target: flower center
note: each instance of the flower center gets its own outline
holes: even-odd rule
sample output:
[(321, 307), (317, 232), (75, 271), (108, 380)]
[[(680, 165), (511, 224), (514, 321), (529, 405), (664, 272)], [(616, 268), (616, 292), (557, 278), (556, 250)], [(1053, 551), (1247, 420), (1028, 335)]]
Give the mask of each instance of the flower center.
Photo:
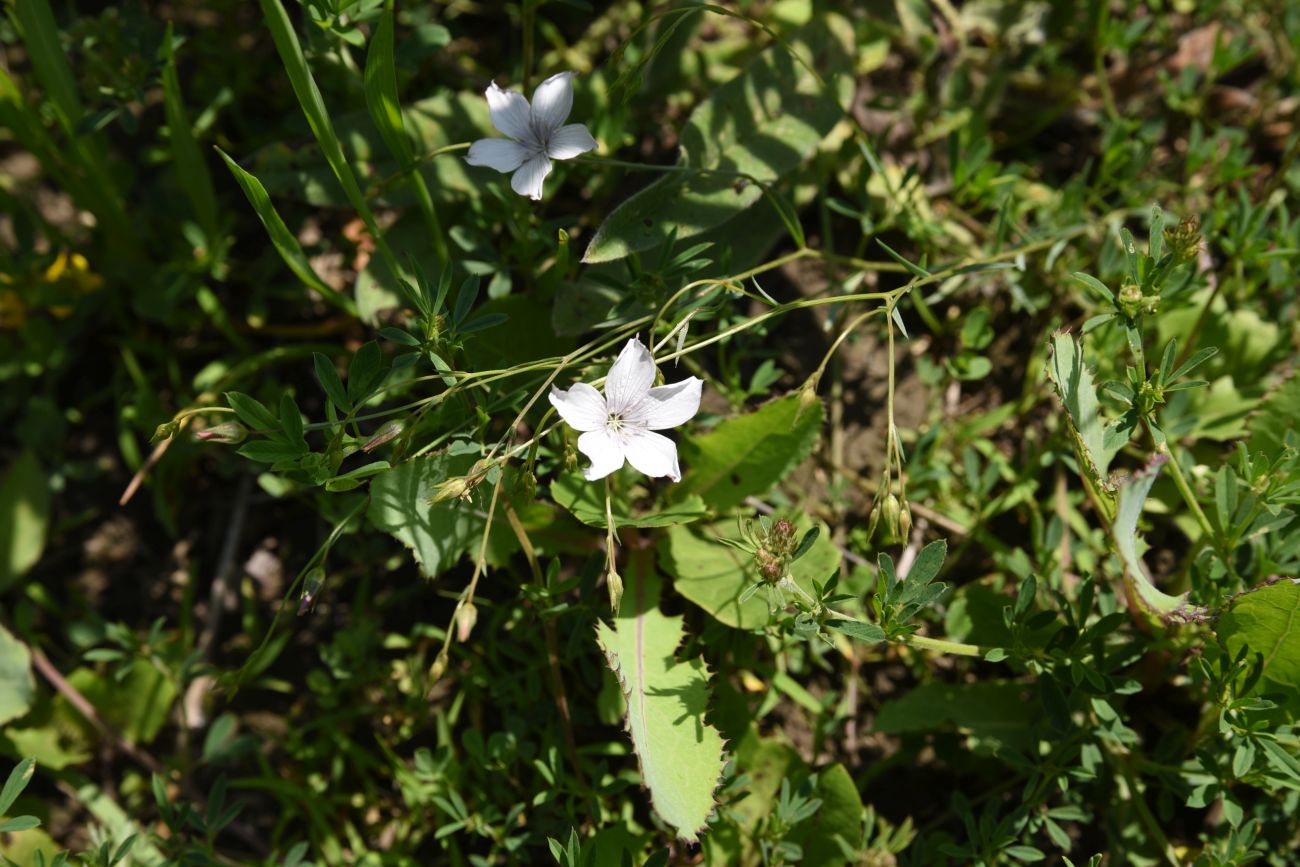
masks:
[(610, 413), (607, 418), (606, 426), (607, 430), (617, 433), (622, 431), (624, 424), (623, 416), (619, 413)]

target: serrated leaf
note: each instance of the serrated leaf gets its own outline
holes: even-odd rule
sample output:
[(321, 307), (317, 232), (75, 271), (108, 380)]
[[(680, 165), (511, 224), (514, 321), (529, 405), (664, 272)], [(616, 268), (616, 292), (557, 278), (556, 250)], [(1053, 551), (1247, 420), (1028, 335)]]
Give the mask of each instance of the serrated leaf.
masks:
[[(770, 45), (738, 76), (721, 86), (695, 110), (681, 133), (681, 167), (744, 173), (763, 183), (773, 183), (794, 173), (844, 115), (840, 106), (847, 103), (851, 90), (850, 72), (853, 40), (851, 27), (842, 17), (822, 16), (783, 44)], [(663, 176), (618, 206), (600, 225), (582, 260), (590, 264), (615, 260), (658, 246), (671, 236), (680, 242), (720, 225), (765, 199), (762, 188), (738, 175), (676, 172)], [(822, 71), (825, 86), (792, 55), (792, 50)]]
[[(605, 485), (586, 481), (579, 471), (559, 474), (551, 484), (551, 498), (585, 525), (602, 528), (606, 527), (606, 519), (604, 498)], [(611, 504), (616, 527), (632, 527), (639, 528), (664, 527), (693, 522), (707, 515), (707, 508), (699, 496), (691, 495), (677, 502), (637, 517), (632, 516), (630, 506), (625, 499), (616, 495)]]
[(820, 401), (800, 414), (800, 395), (792, 395), (766, 403), (753, 412), (728, 419), (706, 434), (683, 440), (679, 446), (682, 464), (686, 469), (682, 482), (673, 489), (677, 499), (698, 493), (711, 508), (720, 511), (739, 505), (748, 496), (764, 493), (802, 462), (812, 449), (821, 426), (822, 410)]
[(1131, 606), (1153, 622), (1174, 623), (1195, 621), (1203, 618), (1205, 610), (1187, 603), (1188, 593), (1172, 596), (1158, 589), (1148, 574), (1137, 549), (1137, 523), (1147, 496), (1163, 464), (1169, 458), (1158, 454), (1146, 467), (1119, 486), (1118, 508), (1111, 529), (1112, 539), (1122, 564), (1125, 592)]
[(660, 584), (649, 552), (644, 550), (632, 554), (625, 579), (626, 589), (613, 628), (602, 621), (597, 625), (597, 640), (620, 683), (627, 706), (626, 723), (655, 812), (685, 840), (694, 842), (715, 807), (714, 792), (720, 781), (724, 765), (722, 736), (705, 719), (710, 696), (706, 666), (699, 657), (679, 663), (675, 653), (683, 638), (682, 617), (662, 615), (658, 607)]
[(1106, 476), (1112, 459), (1128, 442), (1137, 422), (1136, 415), (1128, 414), (1108, 424), (1104, 420), (1092, 373), (1084, 362), (1081, 343), (1062, 330), (1051, 337), (1051, 353), (1047, 366), (1049, 375), (1065, 407), (1070, 425), (1083, 459), (1094, 482), (1106, 488)]
[[(720, 542), (737, 532), (734, 521), (722, 521), (709, 526), (675, 526), (659, 546), (661, 567), (673, 576), (675, 590), (723, 623), (740, 629), (762, 628), (770, 619), (768, 593), (745, 594), (758, 578), (750, 552)], [(839, 569), (840, 552), (831, 541), (827, 528), (819, 523), (820, 532), (806, 554), (790, 565), (793, 580), (806, 592), (812, 593), (814, 581), (824, 581)], [(801, 517), (794, 521), (797, 531), (806, 532), (813, 526), (809, 518)]]
[(1220, 617), (1216, 625), (1216, 633), (1234, 657), (1244, 644), (1252, 655), (1258, 654), (1263, 656), (1263, 677), (1278, 686), (1291, 691), (1300, 690), (1300, 583), (1293, 579), (1284, 579), (1275, 583), (1255, 589), (1236, 598), (1227, 612)]

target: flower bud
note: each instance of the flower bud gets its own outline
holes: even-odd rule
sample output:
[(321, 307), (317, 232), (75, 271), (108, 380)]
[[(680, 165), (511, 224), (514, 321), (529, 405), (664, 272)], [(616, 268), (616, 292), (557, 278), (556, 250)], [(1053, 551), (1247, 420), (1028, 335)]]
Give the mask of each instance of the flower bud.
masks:
[(612, 568), (608, 570), (606, 578), (612, 612), (616, 614), (618, 613), (623, 592), (623, 583), (620, 575)]
[(1140, 287), (1134, 283), (1128, 282), (1121, 287), (1117, 297), (1117, 304), (1121, 312), (1129, 318), (1136, 318), (1141, 309), (1143, 297)]
[(448, 658), (446, 652), (442, 651), (438, 655), (429, 671), (429, 678), (430, 684), (437, 683), (445, 673), (448, 666)]
[(537, 482), (536, 477), (532, 471), (526, 468), (513, 475), (512, 492), (522, 503), (530, 503), (536, 499)]
[[(201, 441), (208, 441), (226, 444), (238, 444), (246, 438), (248, 431), (243, 425), (237, 422), (226, 422), (204, 430), (196, 432), (195, 437)], [(157, 436), (162, 433), (162, 428), (167, 426), (160, 426)]]
[(472, 492), (473, 486), (465, 477), (453, 477), (436, 485), (434, 492), (430, 499), (430, 503), (439, 503), (457, 499), (468, 499)]
[(912, 527), (912, 516), (909, 504), (904, 501), (901, 508), (899, 519), (899, 526), (901, 538), (905, 541), (909, 538)]
[(314, 605), (315, 599), (325, 579), (325, 570), (319, 566), (310, 571), (304, 580), (304, 584), (300, 604), (297, 615), (301, 617), (308, 613)]
[(380, 446), (394, 439), (404, 431), (404, 423), (400, 420), (391, 420), (380, 427), (370, 439), (360, 447), (362, 451), (368, 453)]
[(816, 383), (810, 379), (800, 390), (799, 399), (799, 404), (796, 414), (796, 423), (806, 411), (809, 411), (819, 404), (819, 399), (816, 393)]
[(901, 505), (898, 497), (891, 493), (880, 504), (879, 528), (881, 532), (881, 539), (884, 544), (896, 544), (902, 539), (901, 532)]
[(468, 602), (459, 608), (456, 614), (457, 626), (457, 638), (460, 643), (466, 643), (477, 621), (477, 608), (472, 602)]
[(1165, 240), (1171, 250), (1179, 261), (1189, 261), (1195, 257), (1199, 251), (1202, 242), (1199, 217), (1193, 215), (1183, 219), (1175, 226), (1166, 228), (1164, 232)]

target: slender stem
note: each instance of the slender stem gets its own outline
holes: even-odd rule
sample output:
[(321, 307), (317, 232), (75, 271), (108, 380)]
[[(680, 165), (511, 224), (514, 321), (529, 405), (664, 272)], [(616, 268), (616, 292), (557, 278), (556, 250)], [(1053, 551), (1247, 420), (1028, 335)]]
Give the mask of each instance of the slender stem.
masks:
[(612, 476), (605, 476), (605, 507), (606, 523), (607, 585), (610, 597), (611, 609), (617, 615), (623, 589), (621, 578), (617, 572), (616, 565), (617, 543), (616, 527), (612, 511)]
[(901, 643), (917, 648), (956, 655), (972, 657), (982, 657), (987, 653), (988, 649), (976, 645), (916, 635), (910, 635), (900, 639)]

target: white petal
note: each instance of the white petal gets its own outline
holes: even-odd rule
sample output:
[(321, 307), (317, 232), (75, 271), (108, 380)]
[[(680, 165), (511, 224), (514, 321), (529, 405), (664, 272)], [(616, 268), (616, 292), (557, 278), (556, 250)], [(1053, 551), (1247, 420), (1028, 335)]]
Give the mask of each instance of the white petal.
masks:
[(573, 96), (571, 79), (577, 74), (573, 72), (562, 72), (548, 78), (537, 87), (533, 95), (531, 110), (533, 119), (540, 129), (549, 132), (557, 131), (567, 118), (571, 110)]
[(489, 105), (490, 117), (495, 128), (507, 136), (525, 143), (534, 135), (530, 128), (530, 112), (527, 100), (519, 92), (502, 90), (493, 81), (485, 93)]
[(625, 459), (623, 446), (617, 436), (603, 429), (582, 433), (577, 440), (578, 449), (592, 461), (591, 466), (583, 470), (587, 480), (592, 481), (604, 478), (622, 467)]
[(551, 170), (551, 160), (543, 153), (532, 157), (523, 163), (512, 177), (511, 185), (513, 190), (534, 200), (540, 200), (542, 196), (544, 180)]
[(633, 409), (646, 395), (654, 381), (655, 368), (651, 354), (645, 345), (637, 338), (631, 338), (627, 343), (610, 369), (605, 382), (604, 389), (610, 413), (623, 414)]
[(627, 431), (625, 437), (624, 452), (627, 460), (634, 468), (650, 477), (659, 477), (666, 476), (676, 483), (681, 477), (676, 446), (673, 441), (661, 435), (650, 431), (633, 428)]
[(511, 172), (518, 168), (528, 156), (528, 150), (511, 139), (480, 139), (472, 144), (465, 158), (470, 165), (489, 167), (503, 173)]
[(584, 125), (575, 123), (562, 126), (552, 134), (547, 147), (547, 153), (553, 159), (569, 159), (597, 148), (597, 143)]
[(629, 420), (652, 430), (660, 430), (678, 426), (693, 417), (698, 412), (701, 399), (702, 381), (694, 376), (677, 383), (651, 388), (645, 399), (640, 402), (629, 416)]
[(604, 427), (608, 416), (605, 399), (596, 388), (584, 383), (577, 383), (567, 391), (552, 387), (549, 396), (550, 402), (564, 421), (570, 426), (581, 432), (593, 431)]

